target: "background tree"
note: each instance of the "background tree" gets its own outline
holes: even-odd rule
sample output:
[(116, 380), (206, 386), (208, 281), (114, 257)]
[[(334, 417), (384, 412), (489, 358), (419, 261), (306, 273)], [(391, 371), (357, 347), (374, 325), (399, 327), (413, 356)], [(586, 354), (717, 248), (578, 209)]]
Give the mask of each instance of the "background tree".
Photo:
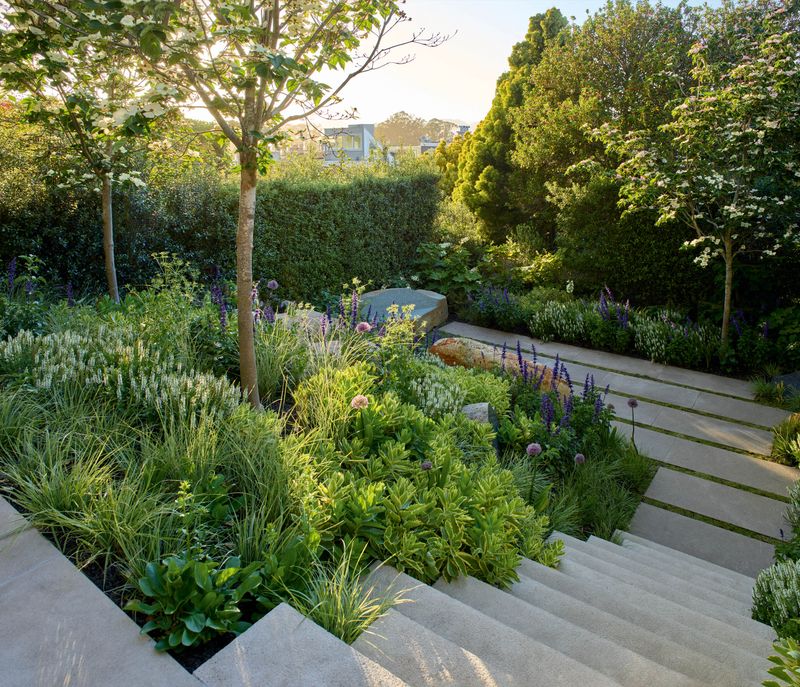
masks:
[(119, 301), (116, 267), (112, 193), (114, 184), (143, 184), (131, 165), (133, 141), (146, 135), (153, 120), (163, 114), (170, 90), (165, 88), (155, 91), (145, 89), (131, 59), (109, 53), (103, 43), (84, 33), (72, 31), (47, 12), (33, 10), (28, 3), (12, 0), (5, 6), (0, 33), (0, 83), (12, 94), (19, 94), (27, 121), (60, 130), (69, 145), (64, 152), (74, 157), (73, 163), (65, 168), (63, 159), (59, 161), (58, 170), (65, 171), (58, 183), (92, 186), (100, 196), (103, 222), (103, 248), (108, 294), (115, 302)]
[[(581, 188), (591, 184), (598, 215), (613, 221), (619, 218), (617, 184), (606, 182), (605, 170), (613, 170), (619, 160), (610, 159), (602, 147), (587, 132), (605, 122), (612, 122), (622, 130), (654, 128), (668, 116), (670, 102), (680, 95), (689, 82), (690, 61), (687, 54), (692, 42), (682, 10), (627, 0), (614, 0), (586, 20), (582, 26), (575, 26), (558, 41), (547, 45), (537, 64), (531, 67), (524, 100), (512, 115), (513, 137), (512, 161), (524, 174), (526, 207), (533, 232), (545, 246), (560, 245), (559, 233), (569, 225), (560, 219), (571, 214), (570, 200), (582, 194)], [(582, 174), (574, 174), (573, 165), (589, 158), (595, 166), (582, 168)]]
[(607, 126), (598, 133), (611, 149), (625, 158), (617, 170), (622, 180), (621, 203), (629, 210), (650, 206), (658, 212), (658, 223), (678, 219), (691, 227), (697, 237), (687, 245), (702, 247), (698, 260), (703, 264), (720, 257), (726, 266), (721, 340), (726, 343), (730, 324), (735, 258), (746, 252), (770, 257), (783, 246), (800, 243), (797, 224), (800, 219), (800, 83), (797, 70), (800, 36), (793, 28), (796, 17), (781, 8), (762, 19), (760, 30), (738, 33), (738, 57), (730, 67), (710, 61), (704, 43), (694, 46), (694, 86), (688, 96), (673, 111), (671, 120), (654, 131), (640, 130), (626, 134)]
[(471, 137), (463, 146), (459, 161), (458, 178), (454, 191), (454, 198), (462, 200), (475, 212), (484, 224), (488, 235), (501, 241), (512, 227), (528, 220), (528, 214), (520, 209), (515, 191), (520, 188), (520, 178), (512, 162), (513, 138), (512, 121), (513, 111), (522, 104), (529, 85), (530, 69), (539, 62), (548, 44), (556, 39), (567, 25), (567, 19), (556, 9), (530, 17), (529, 27), (524, 40), (514, 46), (509, 62), (510, 70), (499, 77), (496, 93), (487, 116), (479, 123)]

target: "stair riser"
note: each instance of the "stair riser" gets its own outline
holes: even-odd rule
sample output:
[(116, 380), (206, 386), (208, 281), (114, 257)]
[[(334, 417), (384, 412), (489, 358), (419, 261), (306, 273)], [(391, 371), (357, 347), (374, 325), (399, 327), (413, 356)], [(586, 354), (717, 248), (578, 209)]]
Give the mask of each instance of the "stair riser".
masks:
[(739, 613), (749, 619), (751, 606), (748, 599), (744, 601), (737, 597), (719, 591), (717, 587), (706, 584), (697, 584), (683, 575), (678, 575), (663, 567), (656, 567), (648, 564), (628, 554), (627, 550), (620, 546), (604, 540), (591, 537), (586, 543), (586, 551), (593, 549), (601, 559), (608, 561), (626, 569), (669, 586), (675, 589), (680, 589), (688, 594), (704, 601), (714, 603), (724, 609)]
[(626, 554), (645, 564), (668, 571), (679, 577), (684, 574), (696, 585), (706, 585), (720, 592), (736, 598), (740, 603), (751, 605), (752, 588), (748, 588), (720, 575), (716, 575), (697, 566), (677, 558), (672, 558), (655, 550), (646, 548), (630, 542), (624, 542), (621, 548), (626, 551)]
[(536, 606), (520, 601), (512, 596), (472, 578), (467, 578), (448, 583), (441, 581), (436, 584), (435, 588), (530, 637), (567, 655), (616, 681), (624, 687), (639, 687), (643, 684), (653, 687), (702, 687), (698, 682), (652, 661), (610, 640), (569, 622)]
[(710, 602), (706, 602), (695, 596), (688, 595), (685, 591), (674, 588), (610, 562), (605, 561), (567, 545), (568, 556), (584, 566), (625, 583), (630, 586), (643, 590), (690, 611), (700, 613), (736, 631), (743, 636), (750, 636), (770, 642), (773, 635), (771, 628), (756, 622), (740, 614), (730, 611)]
[(521, 575), (521, 580), (509, 589), (509, 593), (517, 598), (555, 614), (598, 635), (609, 638), (614, 642), (673, 670), (705, 682), (712, 676), (717, 679), (724, 680), (726, 685), (744, 685), (746, 681), (738, 681), (728, 667), (687, 646), (681, 645), (642, 626), (630, 622), (543, 584)]
[(460, 646), (490, 664), (500, 666), (517, 680), (520, 687), (572, 687), (583, 684), (601, 687), (618, 687), (613, 681), (573, 659), (538, 642), (430, 587), (397, 572), (389, 566), (384, 566), (370, 573), (369, 583), (375, 587), (376, 594), (383, 595), (389, 590), (408, 590), (404, 596), (413, 602), (405, 603), (396, 607), (402, 614), (431, 631)]
[(671, 556), (677, 559), (686, 560), (696, 565), (707, 569), (717, 574), (729, 577), (736, 581), (746, 589), (752, 589), (756, 579), (712, 562), (669, 547), (631, 533), (618, 531), (616, 533), (625, 541), (629, 541), (639, 545)]
[[(599, 574), (572, 561), (565, 561), (560, 571), (552, 570), (531, 561), (524, 560), (518, 571), (521, 575), (551, 587), (635, 625), (639, 625), (678, 644), (699, 652), (735, 671), (740, 677), (759, 685), (766, 669), (764, 658), (770, 651), (765, 644), (736, 633), (725, 632), (728, 628), (705, 616), (694, 613), (687, 613), (662, 599)], [(577, 572), (581, 568), (586, 572), (582, 575)]]

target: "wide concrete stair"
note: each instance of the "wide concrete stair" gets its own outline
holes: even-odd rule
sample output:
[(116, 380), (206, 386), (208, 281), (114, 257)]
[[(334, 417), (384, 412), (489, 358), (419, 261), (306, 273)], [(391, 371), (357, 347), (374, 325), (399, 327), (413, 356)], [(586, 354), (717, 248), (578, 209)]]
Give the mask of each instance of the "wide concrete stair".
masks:
[(732, 687), (760, 685), (766, 677), (774, 632), (750, 618), (749, 601), (754, 579), (628, 533), (617, 533), (618, 544), (592, 537), (586, 543), (556, 532), (552, 537), (564, 541), (566, 554), (556, 570), (526, 559), (518, 569), (519, 581), (504, 591), (470, 577), (427, 585), (386, 565), (375, 568), (368, 577), (375, 596), (398, 595), (402, 600), (349, 647), (285, 605), (279, 606), (193, 674), (208, 687), (241, 687), (259, 684), (269, 685), (456, 687), (572, 687), (579, 684), (597, 687)]

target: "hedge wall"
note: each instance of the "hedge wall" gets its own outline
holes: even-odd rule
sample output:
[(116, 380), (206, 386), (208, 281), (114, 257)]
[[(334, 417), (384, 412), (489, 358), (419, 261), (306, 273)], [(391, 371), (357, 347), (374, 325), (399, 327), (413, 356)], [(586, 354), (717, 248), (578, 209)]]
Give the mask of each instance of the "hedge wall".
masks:
[[(418, 243), (430, 239), (439, 198), (435, 174), (395, 172), (380, 176), (359, 175), (351, 179), (279, 179), (264, 181), (259, 184), (254, 245), (254, 273), (256, 278), (277, 279), (282, 286), (281, 296), (303, 299), (317, 298), (323, 290), (336, 291), (354, 276), (379, 286), (393, 280), (412, 260)], [(118, 271), (124, 284), (144, 284), (154, 269), (151, 253), (166, 250), (178, 253), (208, 275), (218, 265), (228, 277), (233, 275), (238, 188), (235, 184), (201, 176), (168, 183), (161, 187), (118, 195), (115, 199)], [(0, 201), (0, 258), (5, 263), (15, 255), (34, 253), (45, 261), (55, 282), (70, 281), (84, 291), (100, 291), (103, 287), (101, 224), (96, 200), (87, 194), (50, 190), (12, 208)]]

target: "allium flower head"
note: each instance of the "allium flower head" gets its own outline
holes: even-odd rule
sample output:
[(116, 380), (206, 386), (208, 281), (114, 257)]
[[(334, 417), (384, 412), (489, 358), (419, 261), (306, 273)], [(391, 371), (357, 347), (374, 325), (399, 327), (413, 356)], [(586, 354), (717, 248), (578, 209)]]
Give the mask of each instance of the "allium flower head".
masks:
[(628, 399), (627, 404), (631, 409), (633, 409), (637, 408), (639, 404), (638, 403), (637, 399), (633, 398), (629, 398), (631, 399)]
[(279, 284), (278, 283), (275, 279), (272, 279), (267, 282), (266, 286), (268, 289), (273, 291), (278, 289), (279, 288)]
[(355, 331), (358, 333), (366, 333), (371, 331), (372, 327), (369, 322), (363, 321), (356, 324)]
[(542, 446), (538, 443), (534, 442), (527, 446), (526, 451), (529, 456), (539, 456), (542, 452)]
[(420, 468), (425, 471), (431, 470), (433, 466), (431, 461), (429, 460), (425, 460), (421, 463)]
[(353, 409), (360, 410), (366, 408), (369, 404), (367, 397), (361, 394), (357, 394), (359, 395), (354, 396), (350, 404)]
[(575, 463), (578, 464), (584, 464), (586, 460), (585, 456), (581, 453), (577, 453), (574, 458)]

